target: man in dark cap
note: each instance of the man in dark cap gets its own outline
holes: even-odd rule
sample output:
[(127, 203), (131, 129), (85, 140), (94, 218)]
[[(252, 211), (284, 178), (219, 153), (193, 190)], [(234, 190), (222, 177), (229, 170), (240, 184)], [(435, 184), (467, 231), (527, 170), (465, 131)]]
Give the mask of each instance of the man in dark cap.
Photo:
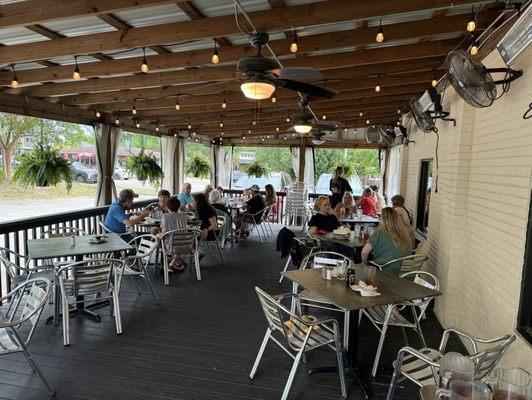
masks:
[[(110, 231), (119, 234), (127, 233), (128, 229), (141, 222), (143, 218), (149, 215), (149, 210), (145, 209), (135, 215), (130, 214), (126, 214), (126, 210), (129, 210), (132, 206), (134, 199), (138, 197), (138, 194), (134, 193), (134, 191), (130, 189), (125, 189), (119, 192), (117, 201), (112, 204), (111, 205), (106, 215), (104, 225)], [(133, 234), (129, 235), (123, 235), (122, 238), (127, 241), (133, 239)]]

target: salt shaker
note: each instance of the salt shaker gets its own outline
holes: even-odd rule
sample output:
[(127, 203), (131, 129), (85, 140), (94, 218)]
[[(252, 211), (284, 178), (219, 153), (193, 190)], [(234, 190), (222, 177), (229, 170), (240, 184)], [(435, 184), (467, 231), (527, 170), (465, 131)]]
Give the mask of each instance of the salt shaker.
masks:
[(70, 247), (75, 247), (75, 237), (73, 234), (70, 238)]

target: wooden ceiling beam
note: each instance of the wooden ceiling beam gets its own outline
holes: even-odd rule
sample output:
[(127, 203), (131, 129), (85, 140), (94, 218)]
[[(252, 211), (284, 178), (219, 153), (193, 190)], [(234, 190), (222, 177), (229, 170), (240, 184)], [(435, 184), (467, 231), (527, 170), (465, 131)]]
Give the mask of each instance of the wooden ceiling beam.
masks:
[[(187, 84), (195, 82), (207, 82), (217, 80), (233, 80), (240, 77), (232, 66), (224, 67), (210, 67), (196, 68), (184, 71), (177, 71), (142, 74), (131, 76), (98, 79), (25, 87), (11, 91), (23, 94), (30, 94), (36, 96), (52, 96), (118, 90), (129, 88), (141, 88), (180, 84)], [(373, 64), (395, 61), (419, 59), (419, 58), (443, 56), (460, 44), (458, 39), (439, 41), (356, 51), (351, 53), (331, 54), (308, 57), (303, 61), (305, 66), (321, 69), (326, 69)], [(285, 67), (301, 66), (302, 61), (298, 59), (284, 60)], [(83, 76), (83, 66), (79, 67)], [(323, 73), (327, 78), (327, 70)]]
[[(386, 40), (399, 40), (408, 39), (460, 32), (464, 32), (464, 15), (458, 15), (431, 20), (407, 22), (386, 26)], [(360, 29), (299, 37), (299, 52), (303, 54), (307, 52), (354, 46), (362, 47), (367, 44), (373, 44), (375, 39), (375, 32), (373, 28), (358, 28)], [(209, 65), (213, 49), (205, 49), (166, 54), (167, 55), (148, 56), (147, 60), (151, 71), (162, 69), (190, 67), (205, 65)], [(139, 72), (142, 57), (133, 57), (102, 62), (83, 63), (82, 68), (83, 77), (99, 77), (110, 76), (114, 74), (131, 74)], [(20, 70), (19, 79), (22, 84), (46, 82), (57, 80), (71, 79), (71, 69), (65, 66), (44, 70)], [(252, 55), (257, 51), (247, 44), (220, 49), (220, 55), (223, 62), (235, 62), (243, 57)], [(280, 56), (291, 54), (289, 49), (291, 40), (285, 39), (269, 42), (273, 49)], [(491, 12), (479, 14), (478, 30), (482, 30), (495, 16)], [(11, 77), (7, 72), (0, 73), (0, 84), (9, 85)]]
[(29, 0), (0, 6), (0, 29), (10, 28), (20, 26), (33, 25), (53, 21), (96, 15), (103, 13), (110, 13), (128, 10), (137, 8), (155, 6), (175, 2), (168, 0), (70, 0), (66, 1), (52, 0)]
[[(39, 43), (34, 43), (6, 46), (0, 50), (0, 64), (17, 63), (78, 54), (86, 54), (184, 42), (231, 35), (240, 33), (232, 15), (223, 16), (130, 29), (126, 32), (107, 32), (53, 40), (43, 46)], [(332, 0), (325, 2), (318, 2), (276, 9), (251, 12), (249, 14), (255, 25), (265, 30), (289, 29), (294, 26), (304, 26), (389, 15), (395, 13), (437, 8), (450, 6), (448, 0), (435, 0), (428, 2), (424, 0), (404, 0), (400, 2), (393, 0), (377, 0), (358, 4), (354, 8), (351, 0)], [(86, 3), (86, 1), (58, 2), (63, 7), (51, 6), (49, 1), (31, 0), (1, 7), (23, 6), (32, 5), (31, 13), (33, 22), (19, 22), (24, 19), (21, 15), (12, 16), (12, 20), (18, 20), (20, 25), (38, 24), (43, 21), (42, 14), (50, 15), (51, 10), (55, 11), (55, 20), (68, 13), (69, 3), (79, 6), (80, 2)], [(107, 4), (107, 8), (93, 7), (93, 11), (85, 15), (99, 14), (115, 11), (109, 6), (118, 3), (141, 6), (149, 0), (104, 0), (101, 5)], [(474, 4), (473, 0), (455, 0), (452, 4)], [(0, 25), (8, 19), (4, 14), (0, 19)]]

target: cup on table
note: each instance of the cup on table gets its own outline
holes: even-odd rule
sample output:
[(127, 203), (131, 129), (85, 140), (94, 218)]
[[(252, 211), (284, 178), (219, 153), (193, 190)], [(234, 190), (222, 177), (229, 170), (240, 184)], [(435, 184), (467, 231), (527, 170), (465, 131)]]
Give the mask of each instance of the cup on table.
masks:
[(454, 380), (449, 385), (449, 389), (438, 389), (435, 395), (434, 399), (463, 400), (491, 400), (491, 392), (484, 383), (472, 381), (466, 381)]
[(527, 400), (532, 393), (531, 380), (530, 374), (526, 371), (520, 368), (515, 368), (511, 369), (498, 369), (494, 371), (495, 382), (491, 385), (494, 389), (493, 400)]
[(374, 286), (376, 272), (377, 268), (376, 267), (372, 265), (366, 264), (364, 267), (364, 284)]
[(322, 278), (325, 280), (331, 280), (332, 278), (332, 268), (328, 266), (324, 266), (323, 268), (322, 266)]
[(361, 208), (357, 208), (356, 212), (356, 216), (359, 220), (362, 216), (362, 210)]
[(336, 276), (338, 280), (345, 280), (346, 278), (346, 262), (343, 262), (337, 266), (337, 276)]

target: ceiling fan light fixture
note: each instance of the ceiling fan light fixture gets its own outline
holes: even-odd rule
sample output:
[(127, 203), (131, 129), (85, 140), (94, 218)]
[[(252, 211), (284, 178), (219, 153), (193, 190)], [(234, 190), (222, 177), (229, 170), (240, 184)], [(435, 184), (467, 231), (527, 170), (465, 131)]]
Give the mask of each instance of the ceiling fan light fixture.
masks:
[(312, 129), (312, 125), (311, 125), (307, 123), (298, 123), (293, 126), (294, 130), (298, 133), (303, 134), (309, 133)]
[(275, 86), (267, 81), (255, 80), (251, 80), (241, 84), (240, 88), (243, 93), (247, 98), (255, 100), (262, 100), (267, 99), (271, 97), (275, 90)]

